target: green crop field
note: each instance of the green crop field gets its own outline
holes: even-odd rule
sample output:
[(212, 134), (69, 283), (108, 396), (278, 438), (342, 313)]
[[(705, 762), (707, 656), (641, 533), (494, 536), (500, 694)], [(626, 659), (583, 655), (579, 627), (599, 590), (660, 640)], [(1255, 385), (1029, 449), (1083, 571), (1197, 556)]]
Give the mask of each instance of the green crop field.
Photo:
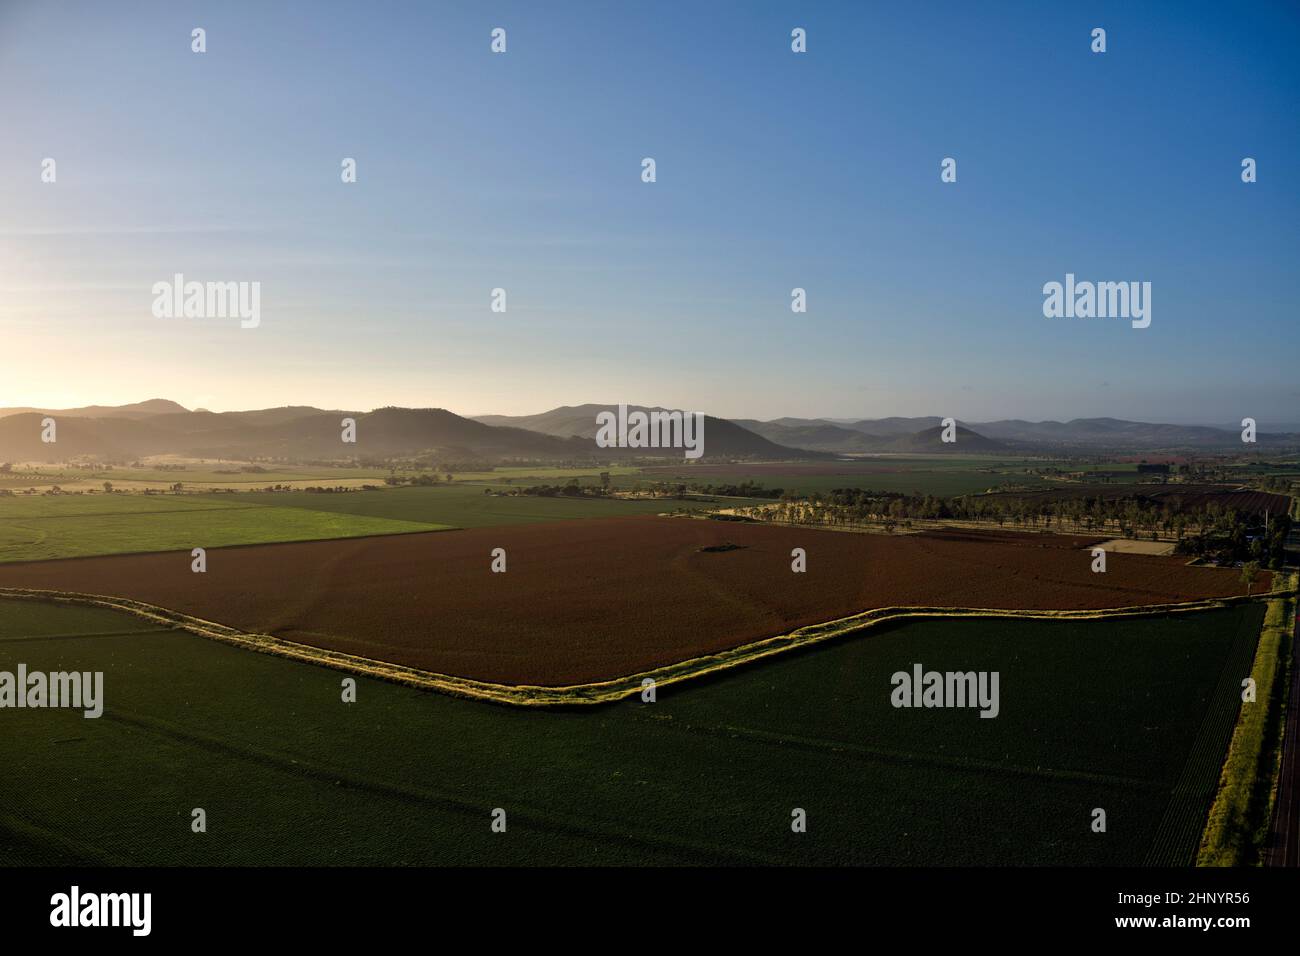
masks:
[(337, 538), (526, 523), (538, 521), (655, 514), (678, 509), (710, 509), (720, 502), (703, 501), (607, 499), (488, 495), (483, 485), (455, 483), (441, 486), (389, 488), (339, 493), (292, 491), (225, 494), (81, 494), (0, 497), (0, 563), (95, 555)]
[(117, 494), (48, 495), (0, 497), (0, 520), (35, 520), (144, 514), (181, 513), (219, 509), (223, 510), (252, 507), (255, 500), (254, 496), (232, 495), (199, 496), (176, 494)]
[(181, 468), (138, 467), (95, 467), (85, 468), (45, 465), (34, 468), (20, 468), (8, 473), (0, 473), (0, 487), (20, 491), (32, 487), (42, 490), (53, 485), (98, 485), (107, 480), (119, 486), (129, 482), (149, 483), (161, 491), (178, 482), (188, 486), (247, 488), (259, 488), (289, 481), (311, 481), (326, 485), (342, 481), (362, 481), (381, 482), (388, 473), (388, 469), (300, 465), (264, 466), (261, 472), (241, 472), (239, 464), (193, 462)]
[(489, 495), (483, 485), (453, 483), (439, 486), (408, 487), (345, 493), (282, 492), (264, 495), (249, 496), (249, 500), (277, 508), (306, 508), (342, 514), (447, 525), (466, 528), (582, 518), (663, 513), (691, 503), (672, 500), (641, 500)]
[[(187, 464), (183, 470), (152, 468), (147, 467), (137, 469), (120, 467), (88, 475), (98, 480), (172, 483), (261, 487), (287, 481), (319, 481), (324, 485), (336, 480), (356, 481), (361, 480), (382, 481), (388, 470), (383, 468), (339, 467), (298, 465), (286, 466), (263, 466), (260, 472), (243, 472), (237, 464)], [(86, 473), (70, 472), (70, 477), (75, 477)]]
[[(146, 626), (133, 617), (99, 610), (0, 600), (0, 670), (103, 670), (106, 713), (93, 721), (67, 710), (7, 710), (0, 749), (0, 864), (511, 864), (590, 863), (1141, 864), (1155, 849), (1196, 845), (1236, 710), (1237, 660), (1254, 645), (1263, 608), (1252, 606), (1164, 618), (1098, 622), (930, 621), (881, 630), (662, 692), (657, 703), (555, 711), (509, 709), (358, 678), (357, 703), (340, 702), (341, 673)], [(917, 663), (936, 670), (999, 670), (1000, 716), (986, 720), (970, 709), (895, 709), (889, 705), (890, 675)], [(499, 806), (507, 811), (507, 833), (490, 832), (490, 813)], [(1091, 832), (1091, 812), (1099, 806), (1107, 812), (1107, 832)], [(807, 833), (791, 833), (792, 808), (807, 811)], [(207, 833), (191, 833), (191, 810), (206, 811)]]
[(437, 530), (448, 526), (303, 508), (258, 508), (254, 496), (220, 495), (204, 496), (115, 494), (111, 495), (73, 495), (0, 498), (0, 562), (21, 561), (121, 553), (173, 550)]

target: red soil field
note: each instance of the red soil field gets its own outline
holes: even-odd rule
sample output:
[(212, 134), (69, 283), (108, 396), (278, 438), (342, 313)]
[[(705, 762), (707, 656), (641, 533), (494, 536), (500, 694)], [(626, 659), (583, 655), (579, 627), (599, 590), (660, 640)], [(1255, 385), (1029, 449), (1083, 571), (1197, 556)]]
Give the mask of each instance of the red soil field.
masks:
[[(188, 551), (0, 565), (0, 586), (51, 589), (128, 597), (249, 631), (452, 675), (509, 684), (563, 685), (615, 678), (881, 606), (908, 605), (1035, 609), (1092, 609), (1169, 602), (1242, 593), (1237, 570), (1186, 567), (1181, 559), (1111, 553), (1106, 574), (1090, 572), (1089, 537), (968, 532), (885, 536), (677, 518), (638, 517), (586, 520), (354, 539), (211, 549), (205, 574), (192, 574)], [(508, 572), (491, 573), (491, 550), (500, 547), (508, 552)], [(807, 573), (791, 573), (791, 548), (807, 549)], [(724, 543), (740, 546), (734, 550), (701, 551)]]

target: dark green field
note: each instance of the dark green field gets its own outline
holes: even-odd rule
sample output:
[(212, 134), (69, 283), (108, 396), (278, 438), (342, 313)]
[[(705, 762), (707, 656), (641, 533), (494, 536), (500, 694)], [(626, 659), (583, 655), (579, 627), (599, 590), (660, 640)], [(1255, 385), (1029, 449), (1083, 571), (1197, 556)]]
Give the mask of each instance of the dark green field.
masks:
[[(1237, 708), (1236, 689), (1261, 624), (1261, 606), (1119, 622), (934, 621), (877, 631), (661, 694), (657, 703), (545, 712), (494, 707), (360, 678), (358, 703), (340, 703), (341, 673), (242, 650), (181, 633), (144, 629), (136, 618), (100, 610), (0, 600), (0, 668), (104, 670), (107, 710), (97, 721), (66, 710), (0, 710), (0, 863), (229, 864), (584, 863), (1141, 864), (1154, 846), (1195, 847)], [(933, 670), (1000, 670), (1001, 716), (982, 720), (974, 710), (895, 710), (888, 703), (890, 674), (918, 662)], [(207, 810), (208, 833), (191, 833), (190, 810)], [(492, 808), (508, 811), (508, 832), (489, 831)], [(1091, 833), (1090, 812), (1105, 807), (1109, 832)], [(790, 832), (794, 807), (808, 811), (808, 833)]]
[(917, 493), (947, 496), (979, 493), (1010, 482), (1053, 487), (1032, 470), (1065, 464), (1059, 461), (970, 456), (886, 456), (821, 464), (814, 467), (799, 463), (736, 464), (721, 466), (664, 466), (647, 469), (638, 475), (615, 476), (613, 483), (619, 487), (634, 487), (654, 482), (719, 483), (739, 484), (748, 481), (767, 487), (802, 494), (825, 493), (842, 488), (857, 488), (885, 492)]
[(258, 499), (272, 495), (100, 495), (0, 497), (0, 561), (23, 561), (95, 555), (214, 547), (439, 530), (450, 526), (442, 523), (423, 523), (297, 507), (275, 508), (256, 507)]
[[(528, 523), (540, 521), (656, 514), (690, 506), (691, 502), (672, 500), (644, 500), (488, 495), (484, 484), (452, 484), (442, 486), (410, 487), (341, 494), (290, 492), (250, 496), (254, 502), (279, 508), (294, 507), (376, 518), (427, 523), (467, 528)], [(697, 503), (698, 508), (717, 507), (717, 503)], [(541, 479), (536, 483), (550, 483), (548, 479)]]
[[(302, 491), (207, 493), (17, 495), (0, 497), (0, 562), (323, 539), (586, 518), (765, 504), (766, 499), (617, 499), (491, 495), (483, 493), (541, 484), (600, 484), (598, 469), (503, 468), (497, 471), (456, 476), (458, 481), (435, 486), (385, 488), (341, 493), (317, 493)], [(737, 484), (750, 480), (765, 487), (808, 493), (850, 487), (949, 495), (979, 492), (1011, 481), (1023, 485), (1057, 487), (1030, 471), (1059, 463), (1011, 458), (930, 456), (881, 458), (813, 466), (797, 463), (767, 463), (760, 466), (609, 468), (614, 487), (647, 489), (656, 484)], [(352, 469), (275, 469), (231, 484), (266, 486), (285, 479), (375, 476)], [(164, 476), (194, 483), (214, 475), (198, 471), (148, 473), (117, 469), (102, 474), (118, 480)]]

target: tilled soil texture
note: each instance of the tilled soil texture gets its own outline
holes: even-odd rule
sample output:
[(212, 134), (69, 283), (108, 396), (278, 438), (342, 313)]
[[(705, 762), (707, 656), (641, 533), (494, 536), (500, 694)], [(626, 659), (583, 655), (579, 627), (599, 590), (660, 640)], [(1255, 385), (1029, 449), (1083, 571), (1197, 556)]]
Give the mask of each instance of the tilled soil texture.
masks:
[[(1186, 567), (1182, 559), (1109, 553), (1106, 573), (1092, 573), (1087, 537), (953, 533), (882, 536), (675, 518), (633, 517), (209, 550), (206, 573), (192, 573), (189, 551), (0, 565), (0, 586), (51, 589), (132, 598), (241, 629), (446, 674), (500, 683), (556, 686), (612, 679), (881, 606), (944, 606), (1022, 609), (1094, 609), (1174, 602), (1243, 593), (1239, 570)], [(793, 548), (807, 551), (807, 572), (791, 572)], [(507, 572), (491, 572), (492, 551), (506, 550)], [(1267, 588), (1268, 575), (1259, 575), (1255, 590)]]

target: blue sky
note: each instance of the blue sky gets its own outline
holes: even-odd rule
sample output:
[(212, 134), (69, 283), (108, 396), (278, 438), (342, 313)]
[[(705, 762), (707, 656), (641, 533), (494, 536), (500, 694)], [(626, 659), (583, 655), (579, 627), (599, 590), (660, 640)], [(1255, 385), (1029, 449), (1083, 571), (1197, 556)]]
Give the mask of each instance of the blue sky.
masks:
[[(952, 415), (962, 419), (1112, 417), (1183, 422), (1299, 422), (1297, 269), (1300, 240), (1299, 7), (1293, 4), (574, 3), (46, 3), (0, 0), (0, 334), (5, 342), (0, 405), (68, 405), (162, 396), (219, 410), (305, 402), (326, 407), (441, 406), (463, 413), (525, 413), (587, 401), (665, 404), (734, 417)], [(1152, 326), (1138, 331), (1122, 320), (1045, 319), (1041, 286), (1070, 272), (1082, 279), (1152, 282)], [(262, 324), (254, 330), (225, 319), (158, 319), (150, 312), (152, 284), (181, 272), (187, 279), (261, 282)], [(808, 54), (790, 52), (792, 27), (808, 29)], [(790, 289), (807, 288), (809, 312), (790, 312)], [(957, 159), (958, 183), (939, 182), (940, 160)], [(508, 313), (489, 311), (491, 288), (507, 289)], [(340, 183), (342, 158), (358, 160), (358, 183)], [(507, 29), (508, 53), (491, 54), (489, 32)], [(1244, 156), (1259, 161), (1259, 182), (1240, 182)], [(58, 183), (40, 183), (42, 158), (57, 159)], [(1107, 53), (1089, 51), (1094, 26), (1107, 29)], [(192, 28), (207, 30), (207, 53), (190, 52)], [(644, 156), (656, 158), (658, 182), (640, 182)]]

